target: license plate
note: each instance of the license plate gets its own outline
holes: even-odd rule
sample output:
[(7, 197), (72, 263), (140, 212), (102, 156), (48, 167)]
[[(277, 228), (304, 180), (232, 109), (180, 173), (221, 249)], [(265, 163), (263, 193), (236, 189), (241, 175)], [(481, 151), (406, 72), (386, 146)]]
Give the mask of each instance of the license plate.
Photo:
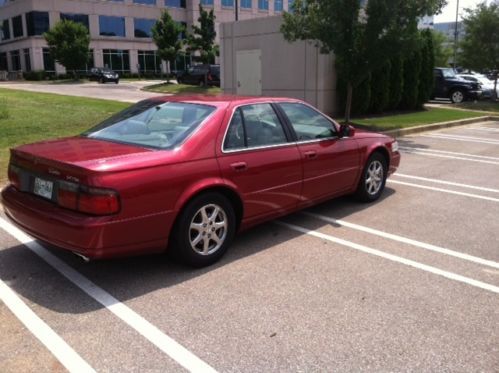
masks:
[(53, 182), (45, 180), (39, 178), (35, 178), (33, 193), (37, 195), (48, 199), (52, 199), (53, 187)]

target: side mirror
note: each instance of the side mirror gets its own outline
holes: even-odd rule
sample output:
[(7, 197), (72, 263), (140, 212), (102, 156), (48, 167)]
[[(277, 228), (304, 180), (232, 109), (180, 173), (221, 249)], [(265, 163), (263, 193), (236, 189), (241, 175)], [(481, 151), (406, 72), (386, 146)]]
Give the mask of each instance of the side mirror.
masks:
[(343, 124), (341, 125), (340, 126), (339, 132), (339, 136), (340, 138), (347, 137), (353, 137), (355, 133), (355, 128), (352, 126), (347, 124)]

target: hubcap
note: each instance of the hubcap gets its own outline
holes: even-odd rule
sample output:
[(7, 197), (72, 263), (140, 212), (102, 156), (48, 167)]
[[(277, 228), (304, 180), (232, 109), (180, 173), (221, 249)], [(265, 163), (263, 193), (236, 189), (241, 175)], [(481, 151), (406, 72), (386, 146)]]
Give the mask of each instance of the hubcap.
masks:
[(228, 220), (225, 212), (220, 206), (213, 204), (208, 204), (208, 205), (201, 207), (194, 216), (190, 224), (189, 233), (189, 239), (191, 247), (196, 253), (203, 255), (209, 255), (217, 251), (223, 244), (227, 235)]
[(459, 103), (463, 101), (464, 97), (462, 93), (463, 92), (457, 91), (453, 93), (452, 97), (454, 102)]
[(373, 160), (369, 165), (367, 171), (367, 176), (365, 181), (366, 189), (369, 195), (374, 195), (378, 193), (381, 188), (383, 181), (383, 166), (381, 162), (377, 160)]

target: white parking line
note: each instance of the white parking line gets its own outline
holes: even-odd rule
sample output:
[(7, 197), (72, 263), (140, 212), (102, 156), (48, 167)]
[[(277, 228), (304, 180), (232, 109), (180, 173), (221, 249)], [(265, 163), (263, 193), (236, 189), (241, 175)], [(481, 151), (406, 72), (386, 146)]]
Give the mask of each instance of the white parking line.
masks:
[(464, 157), (454, 156), (444, 154), (440, 154), (427, 151), (420, 151), (418, 150), (416, 151), (411, 148), (410, 150), (401, 147), (400, 150), (407, 154), (421, 155), (426, 156), (441, 158), (453, 159), (481, 163), (486, 164), (499, 165), (499, 162), (487, 160), (480, 159), (476, 159)]
[(499, 157), (485, 156), (472, 154), (457, 152), (438, 150), (429, 148), (425, 148), (406, 146), (399, 146), (400, 149), (409, 150), (411, 150), (423, 152), (431, 152), (438, 153), (455, 155), (469, 157), (473, 158), (486, 159), (495, 160), (499, 161)]
[(11, 289), (0, 279), (0, 298), (3, 302), (22, 323), (57, 359), (61, 364), (71, 372), (95, 372), (95, 370), (82, 358), (57, 334), (24, 303), (15, 292)]
[(182, 366), (192, 372), (216, 372), (213, 368), (199, 358), (138, 314), (105, 291), (58, 258), (52, 254), (41, 245), (23, 232), (2, 218), (0, 218), (0, 228), (1, 228), (26, 246), (74, 284), (131, 327)]
[(433, 183), (449, 185), (454, 186), (465, 188), (478, 190), (495, 193), (499, 193), (499, 190), (497, 189), (482, 187), (459, 183), (430, 178), (428, 178), (417, 176), (398, 173), (396, 173), (391, 176), (396, 176), (406, 178), (425, 181), (431, 182)]
[(492, 139), (488, 138), (479, 137), (471, 136), (460, 135), (451, 133), (435, 133), (430, 136), (439, 137), (452, 137), (466, 139), (474, 140), (485, 141), (499, 142), (499, 140)]
[(447, 271), (431, 266), (398, 256), (391, 254), (382, 251), (329, 235), (314, 231), (292, 224), (276, 221), (277, 224), (295, 231), (299, 232), (348, 247), (355, 250), (369, 254), (409, 266), (421, 270), (441, 276), (451, 280), (457, 281), (463, 283), (495, 293), (499, 294), (499, 287), (451, 272)]
[(387, 179), (387, 182), (392, 183), (415, 187), (418, 188), (436, 191), (463, 196), (480, 199), (496, 202), (499, 202), (499, 199), (491, 197), (479, 195), (468, 193), (455, 191), (448, 189), (432, 187), (424, 185), (417, 184), (405, 182), (400, 181), (391, 179)]
[(499, 145), (499, 142), (489, 141), (478, 140), (459, 138), (454, 136), (446, 135), (419, 135), (420, 137), (424, 137), (437, 139), (452, 140), (466, 142), (481, 143), (488, 144)]
[(461, 259), (494, 268), (499, 269), (499, 263), (489, 260), (463, 253), (412, 239), (378, 230), (368, 227), (352, 223), (322, 215), (304, 211), (302, 214), (333, 224), (343, 226), (360, 231), (385, 238), (431, 251)]

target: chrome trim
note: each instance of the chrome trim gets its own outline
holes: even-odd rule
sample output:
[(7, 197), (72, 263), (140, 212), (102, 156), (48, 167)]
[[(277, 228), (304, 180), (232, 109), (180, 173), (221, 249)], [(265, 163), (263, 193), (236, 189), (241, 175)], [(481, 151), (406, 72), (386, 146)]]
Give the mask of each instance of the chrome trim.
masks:
[(80, 258), (86, 263), (90, 262), (90, 258), (87, 257), (81, 254), (74, 251), (72, 253)]

